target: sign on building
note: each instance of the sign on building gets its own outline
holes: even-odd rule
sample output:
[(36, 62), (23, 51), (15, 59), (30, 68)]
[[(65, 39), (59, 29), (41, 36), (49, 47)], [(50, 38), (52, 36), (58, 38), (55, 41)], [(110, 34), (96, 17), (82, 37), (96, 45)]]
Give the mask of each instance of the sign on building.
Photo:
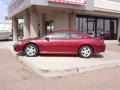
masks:
[(87, 1), (86, 3), (86, 0), (48, 0), (48, 2), (59, 3), (64, 4), (77, 5), (86, 5)]

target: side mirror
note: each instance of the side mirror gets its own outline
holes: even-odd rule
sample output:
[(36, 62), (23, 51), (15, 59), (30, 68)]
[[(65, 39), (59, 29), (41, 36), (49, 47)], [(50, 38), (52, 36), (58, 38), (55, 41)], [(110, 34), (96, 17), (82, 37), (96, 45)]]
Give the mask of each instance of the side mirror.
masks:
[(49, 37), (45, 37), (45, 40), (49, 41), (50, 40)]

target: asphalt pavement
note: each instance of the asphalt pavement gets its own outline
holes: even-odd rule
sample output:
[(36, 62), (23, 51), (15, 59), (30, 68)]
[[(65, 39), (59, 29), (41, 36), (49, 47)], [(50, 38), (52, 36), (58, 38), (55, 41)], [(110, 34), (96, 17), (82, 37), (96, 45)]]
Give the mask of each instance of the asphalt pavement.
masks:
[[(3, 48), (2, 44), (1, 46), (0, 44), (0, 90), (120, 90), (120, 67), (114, 68), (105, 69), (88, 72), (80, 74), (74, 75), (76, 74), (71, 75), (56, 77), (49, 78), (45, 77), (42, 77), (37, 75), (33, 72), (30, 70), (17, 59), (13, 54), (12, 52), (7, 49)], [(119, 46), (116, 47), (118, 47), (117, 50), (119, 49)], [(114, 48), (113, 46), (112, 48)]]

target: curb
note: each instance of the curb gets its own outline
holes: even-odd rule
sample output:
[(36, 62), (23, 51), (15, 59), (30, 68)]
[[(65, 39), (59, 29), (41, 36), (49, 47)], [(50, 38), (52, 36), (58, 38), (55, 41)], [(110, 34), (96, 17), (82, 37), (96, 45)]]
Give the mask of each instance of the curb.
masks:
[(67, 69), (59, 70), (55, 69), (57, 70), (53, 70), (47, 69), (48, 70), (44, 69), (41, 69), (36, 67), (36, 66), (29, 63), (19, 57), (18, 58), (19, 60), (29, 68), (37, 74), (41, 76), (48, 77), (52, 77), (63, 76), (73, 74), (79, 74), (91, 71), (104, 69), (111, 68), (120, 67), (120, 60), (116, 60), (106, 61), (104, 64), (103, 62), (98, 64), (95, 64), (87, 66), (76, 67)]

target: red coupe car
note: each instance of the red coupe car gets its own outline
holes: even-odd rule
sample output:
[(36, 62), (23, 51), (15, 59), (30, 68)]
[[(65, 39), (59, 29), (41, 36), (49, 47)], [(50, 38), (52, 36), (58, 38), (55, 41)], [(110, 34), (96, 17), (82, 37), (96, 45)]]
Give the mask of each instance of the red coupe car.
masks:
[(74, 55), (79, 55), (80, 57), (87, 58), (91, 57), (93, 53), (98, 53), (103, 52), (105, 51), (105, 47), (104, 40), (100, 38), (94, 38), (88, 35), (81, 32), (78, 32), (70, 30), (66, 30), (60, 31), (61, 30), (57, 31), (56, 31), (47, 35), (42, 38), (31, 38), (19, 41), (19, 42), (14, 45), (14, 50), (17, 52), (23, 53), (27, 56), (32, 57), (37, 56), (39, 54), (51, 54)]

